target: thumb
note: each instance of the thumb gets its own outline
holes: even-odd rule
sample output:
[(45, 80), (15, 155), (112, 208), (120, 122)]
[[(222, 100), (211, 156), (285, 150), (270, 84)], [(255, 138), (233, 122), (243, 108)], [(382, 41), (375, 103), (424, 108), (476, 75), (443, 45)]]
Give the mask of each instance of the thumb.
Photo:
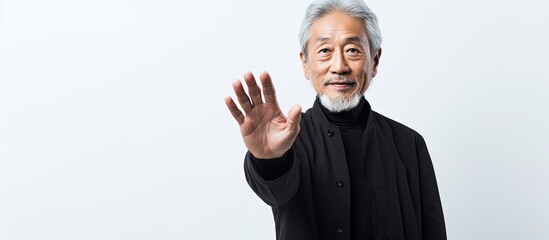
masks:
[(299, 126), (299, 122), (301, 117), (301, 109), (302, 109), (300, 105), (293, 105), (295, 106), (291, 107), (288, 113), (288, 122), (290, 126), (293, 130), (298, 130)]

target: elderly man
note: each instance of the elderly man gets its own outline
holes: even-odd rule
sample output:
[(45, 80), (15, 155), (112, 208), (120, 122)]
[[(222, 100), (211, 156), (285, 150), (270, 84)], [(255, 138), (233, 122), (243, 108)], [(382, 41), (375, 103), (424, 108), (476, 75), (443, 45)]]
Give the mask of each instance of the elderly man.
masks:
[(300, 56), (305, 78), (311, 81), (318, 94), (312, 108), (301, 114), (300, 106), (293, 106), (286, 117), (280, 110), (270, 76), (266, 73), (260, 73), (261, 89), (250, 72), (243, 76), (249, 91), (245, 91), (240, 81), (234, 81), (233, 87), (242, 112), (230, 96), (225, 99), (226, 105), (239, 125), (244, 142), (249, 151), (245, 158), (245, 173), (250, 186), (262, 200), (272, 207), (276, 228), (277, 239), (291, 240), (382, 239), (446, 239), (444, 219), (434, 171), (425, 142), (417, 132), (372, 110), (363, 95), (376, 73), (381, 54), (381, 37), (376, 18), (362, 0), (319, 0), (309, 5), (300, 32), (301, 51)]

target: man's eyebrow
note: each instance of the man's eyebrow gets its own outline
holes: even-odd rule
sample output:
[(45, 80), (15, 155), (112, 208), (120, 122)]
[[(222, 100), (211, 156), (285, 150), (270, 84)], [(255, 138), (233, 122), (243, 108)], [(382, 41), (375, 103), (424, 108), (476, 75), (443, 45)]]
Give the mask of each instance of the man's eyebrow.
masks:
[[(354, 42), (361, 43), (363, 42), (363, 38), (359, 36), (350, 36), (344, 40), (345, 43)], [(328, 41), (332, 38), (328, 37), (318, 37), (315, 41), (315, 43)]]

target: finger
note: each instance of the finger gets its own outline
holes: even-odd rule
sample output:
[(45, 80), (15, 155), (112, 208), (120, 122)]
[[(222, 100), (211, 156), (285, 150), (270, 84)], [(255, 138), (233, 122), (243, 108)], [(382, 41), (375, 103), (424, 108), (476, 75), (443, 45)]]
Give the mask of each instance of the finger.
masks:
[(299, 105), (295, 105), (289, 110), (288, 115), (288, 119), (289, 127), (293, 130), (291, 131), (298, 132), (299, 130), (299, 124), (301, 116), (301, 106)]
[(235, 80), (233, 83), (233, 88), (236, 95), (238, 101), (245, 113), (247, 113), (251, 111), (252, 107), (250, 100), (243, 87), (241, 82), (239, 80)]
[(230, 96), (226, 96), (228, 97), (225, 97), (225, 103), (227, 106), (232, 115), (239, 125), (241, 125), (244, 121), (245, 118), (241, 111), (238, 108), (233, 100)]
[(262, 103), (261, 89), (259, 87), (252, 73), (247, 71), (244, 75), (244, 79), (246, 83), (248, 88), (248, 92), (253, 104), (258, 104)]
[(272, 103), (276, 104), (277, 102), (275, 90), (270, 76), (267, 72), (263, 72), (260, 74), (260, 78), (263, 89), (263, 93), (265, 100), (266, 103)]

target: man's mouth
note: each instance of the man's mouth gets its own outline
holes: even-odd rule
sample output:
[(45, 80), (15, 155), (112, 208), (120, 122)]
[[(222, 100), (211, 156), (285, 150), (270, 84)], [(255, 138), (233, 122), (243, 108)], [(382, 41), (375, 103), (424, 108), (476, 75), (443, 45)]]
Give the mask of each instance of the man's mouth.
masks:
[(352, 82), (348, 81), (342, 82), (333, 81), (325, 84), (326, 87), (330, 87), (338, 91), (346, 91), (352, 89), (353, 89), (356, 84), (356, 82)]
[(346, 86), (352, 86), (356, 84), (355, 82), (328, 82), (330, 83), (326, 83), (325, 86), (330, 85)]
[(340, 76), (342, 77), (336, 77), (325, 79), (324, 83), (325, 87), (326, 85), (335, 84), (339, 84), (352, 85), (356, 84), (356, 82), (353, 78), (344, 76)]

